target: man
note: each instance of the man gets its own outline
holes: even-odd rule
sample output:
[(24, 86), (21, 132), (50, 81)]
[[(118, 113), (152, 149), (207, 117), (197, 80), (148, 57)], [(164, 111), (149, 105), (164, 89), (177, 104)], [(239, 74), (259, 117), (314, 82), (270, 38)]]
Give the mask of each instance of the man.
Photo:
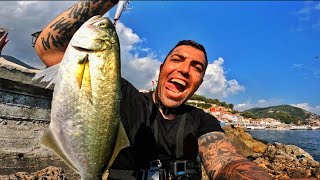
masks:
[[(197, 175), (197, 155), (199, 154), (210, 179), (271, 179), (268, 175), (254, 163), (239, 155), (234, 147), (229, 143), (218, 122), (214, 117), (197, 108), (184, 104), (196, 91), (201, 84), (208, 64), (207, 55), (203, 46), (191, 40), (183, 40), (178, 43), (169, 53), (160, 68), (158, 84), (155, 92), (147, 94), (141, 93), (123, 78), (121, 84), (122, 97), (121, 104), (121, 118), (127, 133), (131, 146), (121, 151), (110, 169), (109, 179), (131, 179), (146, 177), (150, 178), (156, 176), (166, 178), (186, 178), (195, 179)], [(102, 1), (83, 1), (79, 2), (53, 20), (42, 32), (36, 40), (35, 48), (39, 56), (48, 67), (61, 62), (68, 43), (74, 33), (86, 20), (95, 15), (103, 15), (116, 4), (116, 0)]]

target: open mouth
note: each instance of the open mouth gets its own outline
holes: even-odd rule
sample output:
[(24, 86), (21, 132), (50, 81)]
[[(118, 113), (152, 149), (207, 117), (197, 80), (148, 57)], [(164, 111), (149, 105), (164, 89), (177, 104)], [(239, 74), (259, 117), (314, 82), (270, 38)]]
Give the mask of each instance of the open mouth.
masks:
[(175, 94), (182, 94), (187, 88), (187, 83), (184, 81), (180, 79), (178, 79), (174, 78), (170, 80), (168, 85), (168, 89)]

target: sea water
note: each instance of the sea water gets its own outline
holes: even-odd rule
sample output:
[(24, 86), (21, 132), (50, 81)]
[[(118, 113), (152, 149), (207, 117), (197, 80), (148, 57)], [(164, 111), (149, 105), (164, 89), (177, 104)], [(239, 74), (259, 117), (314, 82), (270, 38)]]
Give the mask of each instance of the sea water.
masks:
[(320, 161), (320, 130), (284, 130), (280, 131), (274, 130), (249, 130), (251, 131), (247, 131), (255, 138), (257, 138), (268, 142), (269, 143), (274, 143), (276, 142), (289, 145), (295, 145), (299, 147), (310, 154), (316, 161)]

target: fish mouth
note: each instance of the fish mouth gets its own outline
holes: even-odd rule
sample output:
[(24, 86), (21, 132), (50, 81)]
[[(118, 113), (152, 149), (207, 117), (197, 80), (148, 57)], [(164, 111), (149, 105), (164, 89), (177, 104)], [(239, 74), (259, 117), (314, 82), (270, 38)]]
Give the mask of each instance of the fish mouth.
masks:
[(87, 49), (82, 47), (76, 46), (72, 46), (77, 50), (83, 52), (90, 53), (95, 51), (91, 49)]

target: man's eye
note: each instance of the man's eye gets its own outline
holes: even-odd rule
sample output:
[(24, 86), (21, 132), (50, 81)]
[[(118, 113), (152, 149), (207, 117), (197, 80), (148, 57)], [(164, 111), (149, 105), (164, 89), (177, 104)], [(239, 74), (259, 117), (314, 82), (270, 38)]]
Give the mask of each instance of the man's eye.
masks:
[(193, 67), (196, 71), (201, 73), (202, 71), (203, 70), (201, 65), (193, 64)]
[(181, 59), (173, 58), (170, 60), (174, 62), (179, 62), (180, 60)]
[(195, 67), (196, 71), (198, 72), (202, 72), (202, 68), (198, 67)]

